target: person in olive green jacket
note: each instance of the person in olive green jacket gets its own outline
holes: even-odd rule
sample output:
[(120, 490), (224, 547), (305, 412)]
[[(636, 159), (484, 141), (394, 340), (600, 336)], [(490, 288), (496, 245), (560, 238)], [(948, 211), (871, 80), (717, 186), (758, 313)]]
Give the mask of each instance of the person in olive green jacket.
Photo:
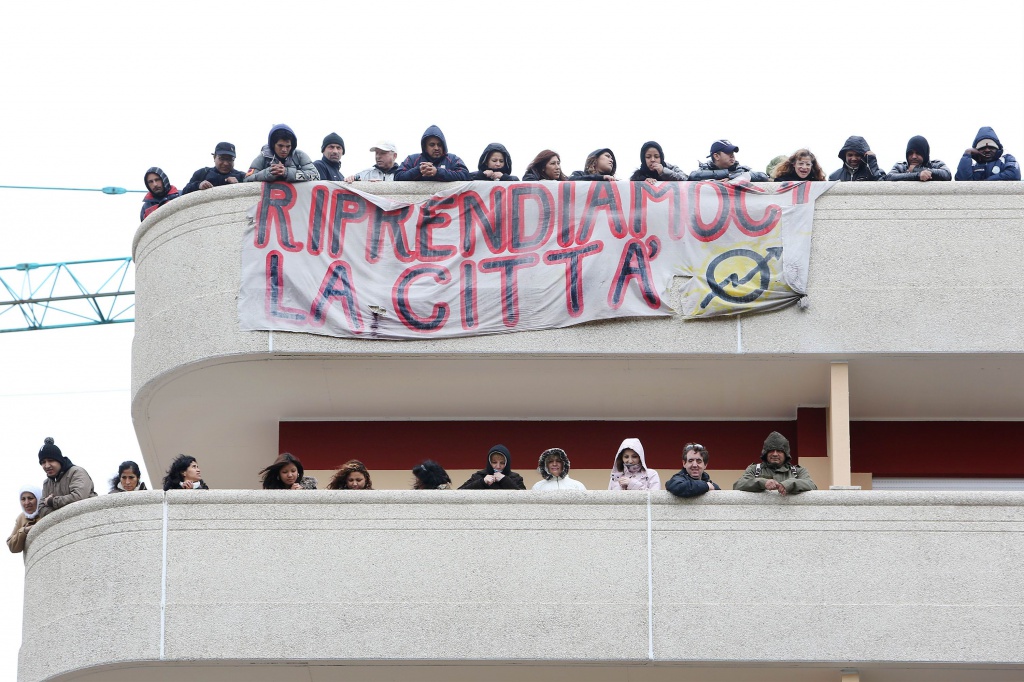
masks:
[(772, 432), (765, 441), (762, 449), (761, 462), (748, 466), (742, 477), (733, 484), (733, 489), (750, 492), (762, 492), (774, 490), (783, 496), (818, 489), (805, 468), (791, 463), (790, 445), (787, 439), (777, 432)]

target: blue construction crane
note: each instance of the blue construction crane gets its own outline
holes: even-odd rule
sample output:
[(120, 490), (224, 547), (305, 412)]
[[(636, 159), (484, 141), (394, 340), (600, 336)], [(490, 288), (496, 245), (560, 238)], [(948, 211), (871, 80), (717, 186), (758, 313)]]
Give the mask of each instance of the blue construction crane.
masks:
[(0, 333), (134, 322), (134, 271), (131, 267), (132, 258), (125, 257), (104, 259), (43, 264), (25, 263), (0, 268)]

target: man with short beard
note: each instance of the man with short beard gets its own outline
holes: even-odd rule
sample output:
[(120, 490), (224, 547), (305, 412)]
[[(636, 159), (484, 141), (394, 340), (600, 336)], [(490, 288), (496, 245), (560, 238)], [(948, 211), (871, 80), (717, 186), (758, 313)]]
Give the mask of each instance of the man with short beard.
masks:
[(1021, 172), (1017, 161), (1012, 155), (1003, 153), (1003, 148), (993, 129), (987, 126), (979, 129), (971, 148), (966, 149), (959, 163), (955, 177), (956, 181), (983, 181), (987, 180), (1004, 181), (1021, 181)]
[(369, 149), (375, 153), (375, 165), (345, 178), (345, 182), (365, 181), (369, 182), (392, 181), (399, 168), (397, 162), (397, 146), (393, 142), (386, 140), (381, 140)]
[(340, 172), (341, 159), (345, 154), (344, 139), (336, 133), (332, 132), (323, 139), (321, 150), (324, 158), (313, 162), (319, 174), (321, 180), (327, 180), (339, 182), (343, 181), (344, 177)]
[(234, 144), (227, 142), (219, 142), (213, 151), (214, 167), (205, 167), (197, 170), (181, 192), (183, 195), (200, 190), (204, 190), (229, 184), (235, 184), (244, 181), (244, 173), (233, 168), (236, 155)]
[(750, 492), (776, 491), (781, 495), (796, 494), (817, 488), (806, 469), (791, 463), (790, 446), (789, 441), (778, 432), (772, 432), (765, 441), (762, 449), (761, 462), (748, 466), (741, 478), (733, 484), (733, 489)]
[(672, 477), (666, 485), (666, 490), (679, 497), (686, 498), (697, 497), (713, 490), (721, 490), (719, 486), (712, 481), (706, 471), (709, 454), (706, 448), (698, 443), (689, 443), (683, 447), (683, 469)]

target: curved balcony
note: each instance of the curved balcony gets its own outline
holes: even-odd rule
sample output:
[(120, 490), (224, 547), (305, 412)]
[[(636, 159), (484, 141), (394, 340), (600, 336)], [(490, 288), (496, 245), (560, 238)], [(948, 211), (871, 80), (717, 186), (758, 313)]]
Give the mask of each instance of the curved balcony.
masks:
[(20, 680), (132, 681), (333, 680), (571, 680), (685, 682), (701, 680), (839, 682), (841, 669), (856, 668), (865, 680), (1004, 682), (1024, 676), (1020, 585), (1024, 584), (1024, 493), (812, 492), (789, 498), (727, 491), (685, 501), (659, 493), (303, 492), (217, 491), (197, 493), (152, 491), (99, 497), (71, 505), (44, 518), (29, 535)]

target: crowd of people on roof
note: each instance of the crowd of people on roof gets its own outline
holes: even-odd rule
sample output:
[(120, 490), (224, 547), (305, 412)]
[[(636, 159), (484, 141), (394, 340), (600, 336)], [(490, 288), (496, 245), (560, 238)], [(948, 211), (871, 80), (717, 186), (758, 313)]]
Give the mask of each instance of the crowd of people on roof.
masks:
[[(73, 463), (48, 436), (37, 456), (46, 478), (40, 487), (32, 483), (18, 490), (20, 511), (7, 543), (11, 553), (23, 552), (28, 535), (38, 520), (75, 502), (97, 496), (93, 481), (85, 469)], [(788, 439), (773, 431), (762, 445), (760, 461), (751, 464), (733, 485), (733, 489), (750, 492), (774, 491), (783, 496), (817, 489), (806, 469), (793, 463)], [(647, 466), (643, 445), (638, 438), (626, 438), (618, 447), (610, 473), (608, 491), (645, 491), (662, 489), (661, 479), (657, 471)], [(721, 489), (706, 472), (710, 454), (705, 446), (691, 442), (682, 447), (682, 469), (668, 480), (664, 488), (678, 497), (690, 498)], [(512, 469), (512, 456), (508, 447), (498, 444), (488, 450), (484, 467), (471, 475), (459, 488), (463, 490), (527, 490), (523, 476)], [(319, 486), (316, 478), (306, 475), (301, 461), (290, 453), (282, 453), (274, 462), (259, 472), (263, 490), (315, 490)], [(563, 448), (550, 448), (540, 454), (536, 470), (541, 477), (531, 488), (535, 491), (586, 491), (583, 483), (570, 477), (570, 459)], [(182, 454), (172, 461), (163, 479), (163, 491), (208, 490), (196, 457)], [(341, 465), (325, 488), (331, 490), (373, 490), (371, 475), (362, 461), (353, 459)], [(412, 468), (412, 490), (446, 490), (452, 488), (452, 480), (441, 464), (429, 458)], [(119, 466), (117, 475), (109, 480), (109, 494), (148, 490), (135, 461), (125, 461)]]
[[(268, 139), (245, 173), (235, 169), (236, 146), (228, 142), (217, 143), (213, 153), (214, 165), (198, 169), (180, 192), (160, 167), (150, 167), (144, 175), (146, 190), (140, 220), (160, 206), (187, 193), (240, 182), (286, 182), (323, 181), (346, 182), (413, 181), (490, 181), (515, 182), (521, 179), (513, 174), (511, 154), (502, 143), (487, 144), (477, 163), (477, 170), (471, 171), (460, 157), (450, 152), (443, 131), (436, 125), (429, 126), (422, 135), (419, 152), (408, 156), (398, 165), (398, 147), (386, 139), (371, 147), (375, 165), (348, 176), (341, 172), (341, 161), (346, 152), (343, 137), (333, 132), (322, 138), (321, 159), (315, 161), (299, 148), (295, 132), (284, 123), (272, 126)], [(668, 162), (662, 146), (654, 140), (641, 146), (639, 167), (627, 178), (619, 178), (616, 156), (610, 148), (598, 148), (587, 156), (582, 169), (565, 175), (559, 153), (547, 148), (539, 152), (527, 166), (521, 181), (615, 181), (623, 179), (635, 182), (694, 181), (725, 181), (746, 177), (750, 182), (825, 181), (826, 175), (814, 154), (806, 148), (774, 158), (763, 173), (741, 164), (735, 157), (740, 148), (727, 139), (713, 141), (708, 158), (690, 173)], [(843, 164), (826, 178), (834, 181), (956, 181), (1021, 180), (1019, 164), (1013, 156), (1005, 152), (993, 128), (981, 126), (971, 145), (963, 153), (954, 172), (938, 159), (932, 159), (929, 141), (919, 134), (909, 138), (904, 157), (886, 173), (863, 136), (850, 136), (837, 154)]]

